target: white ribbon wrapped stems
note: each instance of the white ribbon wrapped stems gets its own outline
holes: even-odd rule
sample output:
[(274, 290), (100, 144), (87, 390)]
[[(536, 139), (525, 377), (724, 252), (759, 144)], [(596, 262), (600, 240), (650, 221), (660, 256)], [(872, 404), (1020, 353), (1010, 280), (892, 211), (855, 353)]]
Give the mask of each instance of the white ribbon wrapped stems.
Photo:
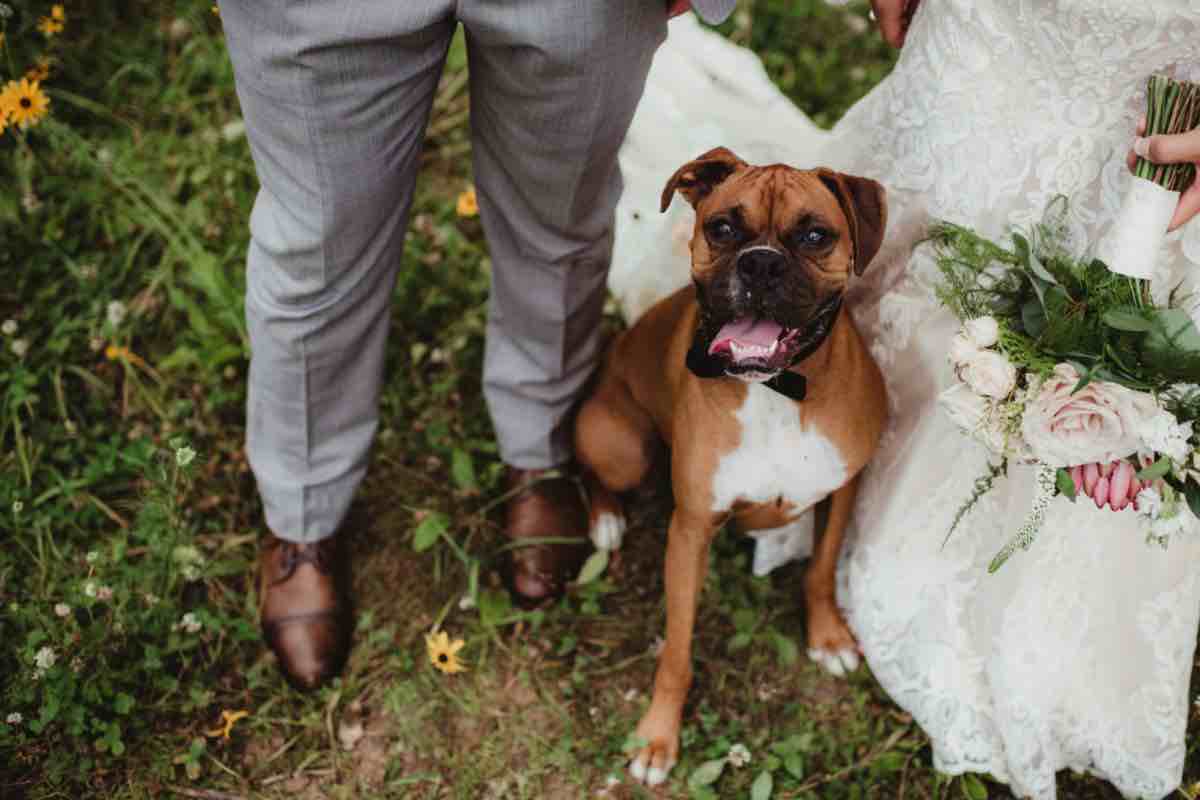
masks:
[(1148, 279), (1153, 278), (1164, 238), (1180, 197), (1180, 193), (1169, 190), (1149, 180), (1134, 176), (1123, 200), (1122, 205), (1112, 226), (1100, 242), (1096, 254), (1112, 271), (1130, 277)]

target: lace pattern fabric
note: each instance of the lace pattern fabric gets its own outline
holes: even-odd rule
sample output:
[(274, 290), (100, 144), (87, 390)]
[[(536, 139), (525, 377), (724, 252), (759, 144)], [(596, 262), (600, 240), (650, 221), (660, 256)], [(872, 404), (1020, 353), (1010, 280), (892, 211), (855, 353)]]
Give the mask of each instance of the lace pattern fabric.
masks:
[[(864, 476), (850, 540), (841, 564), (839, 598), (877, 680), (929, 735), (939, 770), (986, 772), (1010, 783), (1017, 796), (1055, 800), (1055, 772), (1068, 768), (1102, 775), (1128, 797), (1162, 798), (1178, 786), (1182, 774), (1192, 661), (1200, 615), (1200, 541), (1177, 540), (1166, 550), (1146, 544), (1136, 515), (1055, 499), (1038, 542), (990, 576), (986, 566), (1029, 512), (1034, 470), (1015, 466), (971, 511), (944, 545), (945, 534), (988, 463), (983, 448), (962, 436), (937, 409), (937, 394), (952, 381), (944, 347), (958, 324), (933, 296), (936, 267), (917, 244), (931, 216), (970, 225), (993, 237), (1038, 220), (1052, 197), (1070, 196), (1069, 229), (1080, 248), (1096, 241), (1117, 212), (1129, 173), (1124, 165), (1150, 73), (1167, 70), (1200, 74), (1200, 0), (923, 0), (893, 74), (853, 108), (830, 135), (787, 121), (803, 135), (746, 130), (723, 65), (722, 50), (744, 52), (689, 23), (675, 22), (648, 84), (672, 96), (670, 126), (693, 130), (754, 160), (761, 153), (796, 164), (819, 164), (875, 178), (889, 189), (890, 222), (885, 248), (850, 294), (855, 319), (887, 379), (891, 420), (878, 455)], [(677, 202), (666, 221), (651, 225), (653, 200), (628, 196), (618, 211), (618, 255), (609, 284), (630, 315), (687, 280), (687, 253), (670, 231), (690, 231), (691, 211)], [(635, 120), (622, 167), (634, 185), (659, 186), (690, 153), (660, 139), (664, 122), (645, 106)], [(1167, 237), (1156, 286), (1163, 293), (1181, 283), (1200, 309), (1200, 221)], [(693, 100), (679, 91), (689, 68)], [(702, 41), (704, 60), (687, 59)]]

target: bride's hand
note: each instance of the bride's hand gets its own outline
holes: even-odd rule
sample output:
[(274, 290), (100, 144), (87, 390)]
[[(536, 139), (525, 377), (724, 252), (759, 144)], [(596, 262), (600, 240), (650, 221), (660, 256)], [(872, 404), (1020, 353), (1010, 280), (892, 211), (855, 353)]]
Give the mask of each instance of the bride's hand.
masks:
[[(1138, 125), (1136, 138), (1132, 149), (1127, 156), (1127, 161), (1132, 171), (1138, 155), (1156, 164), (1166, 164), (1186, 162), (1195, 162), (1200, 171), (1200, 129), (1181, 134), (1144, 137), (1145, 129), (1145, 117)], [(1183, 193), (1167, 230), (1172, 231), (1184, 224), (1200, 213), (1200, 178), (1197, 178)]]
[(668, 13), (669, 17), (674, 17), (684, 13), (690, 9), (691, 5), (690, 0), (669, 0), (668, 5)]
[(905, 39), (909, 24), (921, 0), (871, 0), (872, 9), (882, 35), (885, 41), (894, 47), (902, 47)]

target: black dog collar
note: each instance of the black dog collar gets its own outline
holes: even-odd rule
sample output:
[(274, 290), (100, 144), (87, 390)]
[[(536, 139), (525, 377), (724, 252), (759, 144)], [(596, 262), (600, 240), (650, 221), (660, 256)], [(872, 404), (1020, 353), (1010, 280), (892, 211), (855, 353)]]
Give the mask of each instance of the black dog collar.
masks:
[[(802, 330), (800, 336), (800, 347), (782, 370), (763, 384), (769, 388), (795, 401), (802, 401), (806, 396), (807, 389), (805, 376), (790, 371), (791, 367), (801, 362), (814, 353), (829, 336), (842, 305), (842, 295), (838, 293), (825, 302)], [(687, 353), (686, 365), (693, 374), (700, 378), (713, 378), (726, 376), (723, 360), (708, 353), (706, 345), (695, 341)]]

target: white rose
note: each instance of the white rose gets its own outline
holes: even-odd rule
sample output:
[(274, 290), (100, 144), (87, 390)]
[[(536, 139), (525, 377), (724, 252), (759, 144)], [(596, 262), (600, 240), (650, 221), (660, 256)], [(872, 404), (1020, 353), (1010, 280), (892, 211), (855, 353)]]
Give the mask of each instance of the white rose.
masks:
[(988, 349), (997, 343), (999, 338), (999, 326), (997, 320), (990, 315), (969, 320), (964, 323), (963, 332), (979, 349)]
[(1160, 412), (1153, 398), (1112, 383), (1093, 380), (1076, 393), (1071, 394), (1080, 377), (1073, 366), (1059, 363), (1054, 371), (1028, 399), (1022, 423), (1022, 433), (1034, 456), (1048, 466), (1067, 467), (1095, 462), (1106, 463), (1125, 458), (1137, 451), (1141, 442), (1139, 432), (1147, 418)]
[(951, 342), (949, 350), (949, 360), (956, 368), (974, 356), (979, 350), (969, 336), (964, 333), (959, 333), (954, 336)]
[(1017, 370), (1004, 355), (991, 351), (980, 350), (959, 366), (959, 375), (963, 381), (979, 394), (998, 399), (1006, 398), (1016, 388)]

